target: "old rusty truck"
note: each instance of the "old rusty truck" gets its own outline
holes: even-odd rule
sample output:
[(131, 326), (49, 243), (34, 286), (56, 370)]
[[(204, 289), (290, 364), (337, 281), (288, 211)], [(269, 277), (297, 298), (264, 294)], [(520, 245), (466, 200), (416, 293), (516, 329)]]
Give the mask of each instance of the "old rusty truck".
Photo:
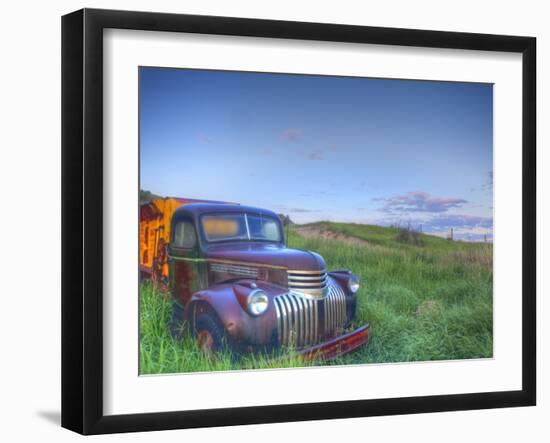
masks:
[(305, 359), (329, 359), (353, 351), (369, 342), (369, 324), (353, 327), (360, 279), (349, 270), (327, 270), (325, 260), (318, 253), (288, 247), (285, 240), (285, 232), (279, 216), (274, 212), (259, 208), (213, 202), (200, 202), (178, 199), (159, 199), (142, 206), (140, 229), (140, 262), (142, 274), (166, 286), (172, 295), (173, 307), (170, 331), (177, 338), (186, 327), (196, 338), (199, 348), (207, 352), (215, 352), (227, 347), (237, 354), (258, 350), (291, 349)]

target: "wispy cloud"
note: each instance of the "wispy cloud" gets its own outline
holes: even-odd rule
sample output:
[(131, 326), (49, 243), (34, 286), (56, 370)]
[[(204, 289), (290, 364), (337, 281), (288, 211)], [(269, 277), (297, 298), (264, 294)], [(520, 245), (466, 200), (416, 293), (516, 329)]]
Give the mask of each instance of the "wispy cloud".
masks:
[(259, 153), (264, 156), (269, 156), (273, 155), (274, 152), (272, 148), (261, 148), (260, 150), (259, 148)]
[(281, 211), (287, 213), (307, 213), (320, 212), (319, 210), (299, 207), (288, 207), (283, 205), (279, 205), (277, 206), (276, 207), (277, 211)]
[(335, 194), (332, 192), (321, 190), (320, 191), (316, 191), (306, 192), (298, 194), (299, 197), (306, 197), (325, 196), (331, 196)]
[(309, 160), (323, 160), (324, 158), (324, 151), (321, 149), (313, 149), (315, 150), (308, 151), (306, 154), (306, 158)]
[(297, 128), (286, 128), (281, 135), (283, 139), (290, 142), (294, 142), (299, 140), (302, 139), (303, 135), (303, 131), (301, 129)]
[(426, 233), (443, 237), (448, 237), (452, 228), (454, 238), (469, 241), (481, 241), (486, 240), (491, 241), (493, 237), (493, 218), (489, 216), (479, 216), (464, 214), (439, 214), (422, 218), (388, 217), (378, 223), (391, 226), (408, 226)]
[(426, 192), (418, 191), (406, 193), (402, 195), (398, 195), (386, 198), (379, 198), (374, 200), (381, 201), (385, 204), (379, 210), (389, 213), (404, 213), (417, 212), (438, 213), (447, 212), (449, 209), (462, 207), (467, 202), (465, 199), (452, 197), (443, 197), (435, 196)]
[(470, 188), (470, 192), (483, 191), (488, 192), (492, 192), (493, 188), (493, 172), (492, 170), (487, 173), (487, 177), (486, 180), (481, 186), (477, 187), (472, 187)]
[(204, 144), (209, 144), (212, 142), (212, 138), (204, 134), (200, 134), (198, 137), (198, 139), (199, 143)]
[(492, 229), (493, 225), (493, 218), (489, 217), (461, 214), (443, 214), (432, 218), (424, 224), (432, 228), (447, 229), (452, 227), (455, 228), (487, 228)]
[(486, 183), (482, 186), (482, 189), (486, 191), (492, 191), (493, 187), (493, 171), (489, 171)]
[(436, 217), (428, 221), (423, 224), (423, 231), (446, 237), (453, 228), (453, 238), (471, 241), (481, 241), (485, 240), (492, 241), (493, 237), (493, 217), (486, 217), (460, 214), (462, 215), (444, 215)]

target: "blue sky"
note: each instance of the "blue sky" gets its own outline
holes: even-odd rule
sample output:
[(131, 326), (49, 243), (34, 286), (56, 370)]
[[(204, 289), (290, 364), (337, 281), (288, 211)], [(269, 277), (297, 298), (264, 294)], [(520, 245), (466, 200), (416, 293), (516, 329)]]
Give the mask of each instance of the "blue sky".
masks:
[(161, 195), (229, 201), (263, 207), (287, 214), (297, 223), (326, 220), (387, 225), (396, 223), (418, 225), (426, 232), (444, 236), (453, 227), (457, 238), (476, 240), (492, 237), (492, 182), (493, 146), (492, 84), (482, 84), (338, 77), (174, 69), (141, 67), (140, 72), (140, 187)]

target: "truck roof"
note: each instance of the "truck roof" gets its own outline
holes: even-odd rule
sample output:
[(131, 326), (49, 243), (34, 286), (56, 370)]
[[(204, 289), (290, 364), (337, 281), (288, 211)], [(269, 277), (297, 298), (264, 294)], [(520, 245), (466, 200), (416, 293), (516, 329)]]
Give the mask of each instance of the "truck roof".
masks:
[(278, 215), (272, 211), (260, 208), (235, 204), (211, 203), (190, 203), (179, 207), (174, 214), (189, 213), (196, 217), (206, 213), (253, 213), (278, 218)]

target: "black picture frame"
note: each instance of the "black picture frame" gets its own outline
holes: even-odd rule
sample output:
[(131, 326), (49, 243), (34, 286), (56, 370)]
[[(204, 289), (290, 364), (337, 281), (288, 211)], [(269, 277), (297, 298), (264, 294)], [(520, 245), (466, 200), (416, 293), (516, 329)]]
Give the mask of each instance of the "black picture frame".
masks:
[[(93, 434), (295, 421), (523, 406), (536, 405), (536, 59), (536, 38), (525, 37), (417, 30), (207, 16), (83, 9), (64, 16), (62, 20), (62, 426), (83, 434)], [(522, 390), (513, 391), (363, 400), (183, 411), (106, 416), (103, 412), (102, 272), (103, 260), (103, 147), (103, 88), (103, 30), (108, 28), (276, 38), (490, 51), (502, 51), (522, 54), (523, 76), (522, 83), (523, 219), (522, 320)]]

